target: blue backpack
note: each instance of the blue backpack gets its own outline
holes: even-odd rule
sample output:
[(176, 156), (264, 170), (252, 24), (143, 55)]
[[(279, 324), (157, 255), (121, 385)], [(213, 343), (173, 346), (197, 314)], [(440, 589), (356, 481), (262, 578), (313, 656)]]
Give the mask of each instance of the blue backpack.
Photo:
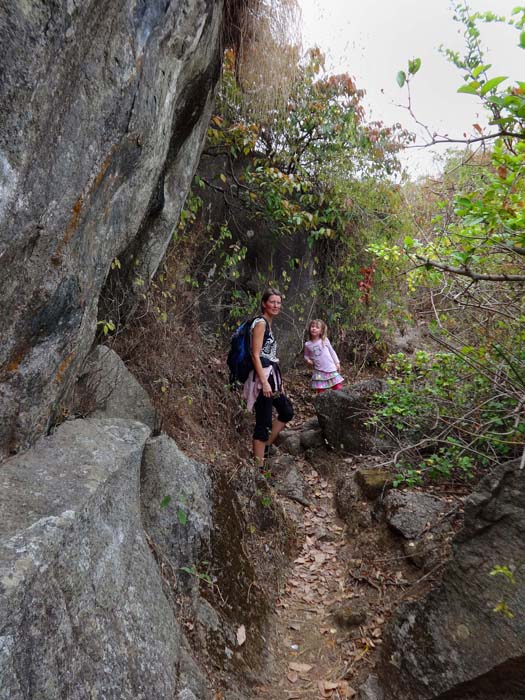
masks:
[[(230, 371), (230, 384), (233, 385), (237, 382), (244, 383), (247, 379), (250, 372), (254, 368), (251, 355), (251, 342), (250, 329), (253, 322), (259, 316), (245, 321), (236, 329), (231, 338), (230, 349), (227, 358), (227, 364)], [(268, 331), (268, 324), (266, 321), (266, 328), (265, 335)]]

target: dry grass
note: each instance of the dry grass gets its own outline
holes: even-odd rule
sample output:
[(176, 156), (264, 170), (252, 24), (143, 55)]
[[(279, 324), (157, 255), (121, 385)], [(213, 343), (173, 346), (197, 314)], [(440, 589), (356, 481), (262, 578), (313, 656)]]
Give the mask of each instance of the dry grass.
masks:
[(190, 298), (182, 293), (165, 298), (165, 289), (173, 284), (168, 276), (163, 284), (152, 287), (143, 303), (128, 322), (126, 328), (115, 337), (113, 347), (152, 398), (159, 417), (159, 429), (174, 439), (182, 450), (194, 458), (222, 465), (248, 456), (251, 431), (251, 418), (242, 407), (239, 395), (227, 386), (228, 378), (225, 352), (216, 338), (207, 334), (198, 324)]

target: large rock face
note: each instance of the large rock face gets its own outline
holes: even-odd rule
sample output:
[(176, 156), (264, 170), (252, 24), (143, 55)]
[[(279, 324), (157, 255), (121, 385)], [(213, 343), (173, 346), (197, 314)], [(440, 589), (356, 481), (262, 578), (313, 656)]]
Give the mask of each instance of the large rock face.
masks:
[(65, 424), (51, 437), (42, 439), (33, 450), (7, 461), (1, 470), (0, 577), (0, 671), (2, 700), (110, 698), (135, 700), (172, 697), (183, 682), (200, 697), (207, 697), (204, 676), (190, 659), (189, 650), (169, 602), (163, 594), (161, 579), (141, 528), (139, 489), (141, 457), (150, 429), (137, 422), (118, 419), (76, 420)]
[(135, 281), (149, 280), (164, 253), (199, 158), (220, 66), (220, 33), (223, 2), (192, 0), (171, 3), (164, 0), (125, 0), (118, 2), (59, 0), (40, 4), (14, 0), (0, 5), (0, 52), (3, 58), (0, 93), (0, 294), (4, 311), (0, 317), (0, 456), (14, 453), (46, 430), (58, 398), (71, 380), (92, 343), (97, 320), (99, 296), (114, 257), (121, 259), (124, 297)]
[[(514, 700), (525, 696), (525, 557), (523, 542), (525, 530), (525, 473), (516, 461), (502, 466), (484, 480), (467, 502), (464, 527), (454, 542), (454, 555), (447, 568), (441, 584), (423, 600), (406, 604), (401, 608), (386, 637), (378, 672), (382, 692), (376, 695), (387, 700)], [(490, 571), (497, 566), (508, 566), (515, 578), (514, 585), (503, 575), (490, 576)], [(493, 611), (500, 601), (505, 601), (512, 617)]]
[[(252, 594), (257, 575), (245, 553), (246, 524), (241, 507), (225, 476), (218, 474), (213, 481), (208, 465), (187, 458), (167, 435), (150, 437), (150, 427), (134, 419), (139, 415), (146, 419), (151, 415), (140, 389), (116, 355), (105, 348), (95, 352), (88, 366), (92, 373), (77, 389), (96, 399), (95, 417), (65, 422), (50, 436), (39, 439), (33, 448), (2, 463), (0, 478), (0, 700), (88, 700), (96, 697), (111, 700), (211, 700), (219, 684), (231, 700), (246, 700), (246, 681), (257, 682), (266, 646), (264, 631), (268, 609), (265, 593)], [(238, 644), (237, 631), (243, 625), (246, 632), (246, 644)], [(248, 489), (248, 501), (255, 499), (256, 483)], [(89, 380), (102, 376), (102, 382), (93, 388)]]

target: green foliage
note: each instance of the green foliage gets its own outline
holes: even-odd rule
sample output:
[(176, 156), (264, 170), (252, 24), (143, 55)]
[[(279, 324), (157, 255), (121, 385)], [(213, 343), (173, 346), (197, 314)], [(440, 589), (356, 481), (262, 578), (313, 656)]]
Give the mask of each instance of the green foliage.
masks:
[(490, 572), (491, 576), (503, 575), (510, 583), (514, 585), (516, 583), (514, 575), (510, 569), (506, 566), (502, 566), (496, 565)]
[[(475, 136), (468, 139), (466, 153), (449, 152), (441, 182), (434, 180), (406, 188), (405, 193), (414, 214), (414, 226), (402, 239), (373, 241), (367, 249), (399, 273), (406, 272), (409, 292), (421, 307), (430, 306), (430, 336), (448, 351), (409, 360), (397, 356), (388, 364), (393, 376), (384, 395), (378, 398), (378, 413), (373, 422), (393, 432), (406, 445), (411, 443), (414, 449), (402, 448), (398, 463), (401, 468), (399, 483), (419, 484), (427, 477), (467, 476), (486, 466), (522, 454), (524, 441), (525, 335), (522, 324), (525, 319), (525, 207), (525, 82), (512, 83), (506, 75), (495, 74), (485, 58), (480, 36), (483, 23), (506, 23), (506, 19), (491, 12), (473, 13), (465, 3), (454, 2), (455, 18), (463, 28), (465, 52), (441, 51), (464, 75), (459, 92), (478, 97), (489, 114), (489, 131), (474, 123)], [(525, 8), (516, 8), (509, 23), (519, 32), (520, 47), (525, 19)], [(398, 85), (408, 84), (421, 65), (410, 61), (408, 71), (397, 74)], [(485, 151), (474, 152), (475, 143), (483, 144)]]
[(99, 326), (104, 336), (106, 336), (116, 330), (116, 326), (112, 319), (105, 319), (97, 322), (97, 326)]
[[(422, 483), (424, 476), (431, 478), (469, 478), (475, 470), (517, 455), (522, 448), (525, 431), (525, 417), (521, 416), (519, 395), (514, 396), (503, 388), (507, 382), (513, 383), (512, 371), (508, 363), (503, 360), (497, 346), (491, 353), (484, 348), (463, 347), (460, 354), (442, 352), (431, 355), (419, 350), (412, 358), (400, 353), (390, 356), (385, 367), (390, 376), (385, 391), (374, 397), (374, 416), (369, 420), (369, 424), (398, 437), (401, 443), (413, 445), (412, 459), (416, 464), (401, 460), (402, 470), (396, 479), (397, 485), (404, 483), (411, 485)], [(522, 356), (523, 368), (525, 364), (525, 351)], [(496, 381), (500, 391), (494, 391)]]
[[(462, 26), (465, 43), (464, 56), (445, 48), (441, 50), (463, 74), (464, 83), (457, 91), (478, 97), (489, 114), (492, 131), (486, 134), (479, 124), (473, 124), (478, 135), (470, 141), (493, 142), (488, 163), (481, 178), (470, 180), (467, 192), (458, 192), (454, 198), (455, 218), (444, 228), (440, 228), (441, 219), (437, 219), (433, 237), (425, 242), (415, 239), (404, 249), (412, 262), (435, 275), (457, 274), (478, 281), (525, 282), (525, 211), (523, 204), (525, 197), (525, 83), (519, 81), (509, 86), (507, 76), (491, 75), (491, 64), (485, 62), (480, 25), (484, 23), (506, 23), (505, 18), (490, 12), (472, 13), (466, 4), (457, 2), (454, 4), (455, 18)], [(507, 22), (520, 33), (520, 47), (525, 19), (525, 7), (513, 10), (513, 19)]]
[(272, 497), (268, 494), (262, 494), (262, 493), (258, 491), (257, 494), (259, 497), (260, 504), (265, 508), (269, 508), (271, 507), (273, 502)]
[[(323, 71), (323, 55), (315, 48), (297, 68), (297, 78), (290, 91), (286, 110), (271, 112), (256, 123), (250, 121), (241, 108), (242, 98), (235, 78), (232, 54), (226, 53), (218, 105), (218, 114), (213, 117), (208, 134), (208, 152), (226, 154), (230, 159), (247, 163), (241, 176), (233, 178), (232, 190), (257, 217), (263, 218), (278, 240), (293, 234), (303, 235), (313, 256), (314, 268), (311, 273), (319, 282), (312, 286), (311, 299), (305, 298), (302, 309), (294, 309), (295, 314), (306, 316), (306, 310), (316, 303), (322, 306), (332, 329), (365, 327), (369, 318), (378, 319), (377, 300), (381, 299), (381, 281), (385, 279), (380, 270), (376, 278), (366, 274), (372, 260), (366, 249), (366, 241), (389, 239), (403, 227), (399, 191), (393, 180), (400, 170), (396, 153), (411, 137), (397, 125), (388, 127), (378, 122), (366, 122), (361, 102), (363, 95), (349, 75), (328, 75)], [(285, 293), (291, 280), (290, 272), (285, 268), (275, 282)], [(289, 269), (301, 267), (301, 260), (289, 258)], [(233, 293), (238, 294), (242, 287), (233, 286)], [(220, 177), (227, 192), (228, 181)], [(411, 69), (417, 70), (417, 59)]]
[[(204, 582), (211, 586), (212, 586), (214, 582), (212, 576), (208, 573), (204, 571), (200, 571), (194, 563), (191, 567), (183, 566), (178, 569), (194, 577), (200, 581)], [(202, 562), (203, 566), (208, 566), (209, 562)]]
[(171, 502), (171, 496), (169, 495), (167, 495), (163, 497), (160, 503), (160, 508), (162, 508), (163, 509), (168, 507), (168, 506)]
[[(490, 576), (503, 576), (507, 584), (512, 586), (516, 585), (516, 580), (513, 573), (508, 566), (495, 565), (490, 572)], [(502, 597), (493, 609), (493, 612), (501, 614), (508, 619), (513, 619), (515, 616), (509, 607), (504, 597)]]

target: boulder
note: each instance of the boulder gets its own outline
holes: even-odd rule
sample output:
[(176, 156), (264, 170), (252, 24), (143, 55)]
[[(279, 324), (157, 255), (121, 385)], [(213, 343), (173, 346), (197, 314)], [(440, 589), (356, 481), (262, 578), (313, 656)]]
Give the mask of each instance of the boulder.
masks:
[(315, 409), (324, 437), (333, 448), (356, 454), (370, 453), (376, 451), (391, 450), (393, 446), (377, 436), (375, 430), (366, 426), (365, 421), (371, 415), (370, 406), (370, 401), (374, 394), (384, 390), (385, 386), (384, 381), (377, 379), (371, 379), (358, 382), (348, 387), (338, 391), (327, 391), (317, 396), (314, 401)]
[(443, 550), (443, 534), (450, 528), (445, 525), (437, 533), (429, 532), (424, 534), (420, 539), (414, 540), (408, 540), (403, 543), (403, 549), (407, 558), (417, 567), (425, 571), (430, 571), (440, 564), (443, 560), (444, 553)]
[(89, 356), (85, 366), (78, 378), (74, 394), (73, 404), (70, 410), (74, 413), (84, 416), (125, 418), (139, 421), (154, 429), (156, 421), (155, 409), (146, 391), (129, 371), (124, 363), (112, 349), (106, 346), (97, 346)]
[(386, 520), (390, 527), (407, 539), (416, 539), (427, 529), (437, 524), (442, 516), (450, 509), (450, 505), (443, 500), (418, 491), (408, 491), (390, 490), (386, 496), (383, 502)]
[(320, 428), (319, 421), (316, 415), (304, 421), (301, 427), (303, 431), (319, 429)]
[[(101, 0), (36, 3), (14, 0), (0, 5), (0, 53), (3, 57), (0, 93), (0, 297), (8, 313), (0, 314), (0, 459), (27, 447), (52, 424), (60, 399), (72, 383), (91, 346), (99, 318), (117, 321), (152, 277), (165, 252), (196, 169), (212, 108), (215, 88), (220, 72), (222, 3), (204, 0), (170, 3), (163, 0), (105, 2)], [(109, 271), (112, 281), (105, 287)]]
[(290, 431), (290, 434), (283, 439), (279, 442), (279, 449), (287, 453), (295, 456), (299, 456), (303, 452), (303, 448), (301, 444), (301, 436), (299, 432)]
[(300, 442), (301, 448), (305, 451), (309, 449), (313, 449), (324, 445), (324, 440), (322, 432), (320, 429), (309, 429), (305, 430), (301, 430), (300, 435)]
[(358, 700), (384, 700), (384, 695), (379, 685), (377, 677), (373, 674), (370, 674), (363, 685), (360, 686), (358, 694)]
[(280, 477), (276, 485), (277, 492), (286, 497), (297, 502), (306, 507), (312, 505), (306, 495), (308, 487), (302, 475), (297, 468), (292, 466)]
[[(525, 529), (525, 474), (517, 460), (500, 466), (484, 479), (466, 502), (464, 526), (454, 540), (452, 557), (447, 566), (440, 584), (421, 600), (403, 604), (386, 631), (382, 652), (376, 671), (385, 700), (513, 700), (525, 696), (525, 598), (523, 594), (525, 555), (523, 540)], [(516, 576), (514, 585), (505, 575), (490, 575), (495, 567), (505, 567)], [(512, 617), (493, 610), (503, 601)]]
[(356, 481), (359, 486), (362, 493), (368, 500), (374, 500), (383, 495), (392, 484), (392, 478), (391, 473), (385, 470), (370, 468), (361, 468), (356, 471)]
[(209, 546), (212, 524), (212, 487), (208, 469), (205, 465), (189, 458), (181, 452), (174, 441), (166, 435), (161, 435), (147, 442), (144, 454), (141, 481), (142, 518), (145, 529), (157, 549), (179, 571), (181, 566), (190, 567), (201, 559), (210, 559), (209, 554), (203, 554)]
[(335, 503), (338, 516), (345, 521), (348, 520), (354, 511), (360, 498), (360, 491), (356, 483), (355, 475), (341, 477), (336, 481), (335, 496)]
[(139, 477), (144, 445), (150, 431), (144, 424), (120, 419), (90, 419), (66, 422), (51, 436), (39, 440), (32, 450), (4, 462), (0, 475), (0, 501), (3, 515), (0, 525), (0, 634), (2, 639), (0, 699), (5, 700), (55, 700), (61, 696), (70, 700), (104, 697), (126, 700), (172, 697), (184, 685), (200, 698), (209, 698), (205, 675), (190, 656), (190, 650), (171, 606), (163, 592), (162, 580), (143, 533), (140, 514)]

